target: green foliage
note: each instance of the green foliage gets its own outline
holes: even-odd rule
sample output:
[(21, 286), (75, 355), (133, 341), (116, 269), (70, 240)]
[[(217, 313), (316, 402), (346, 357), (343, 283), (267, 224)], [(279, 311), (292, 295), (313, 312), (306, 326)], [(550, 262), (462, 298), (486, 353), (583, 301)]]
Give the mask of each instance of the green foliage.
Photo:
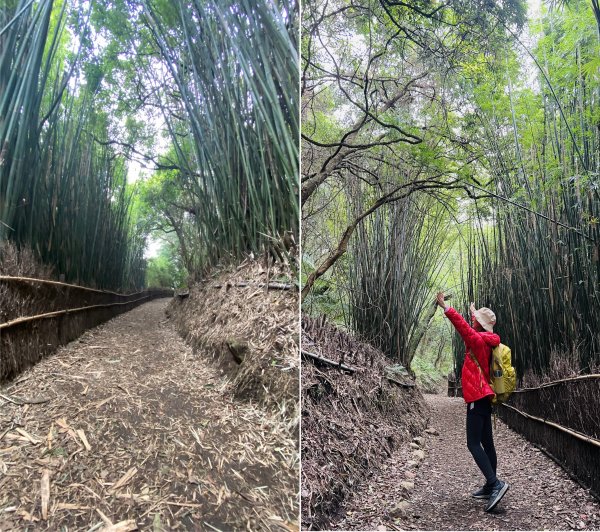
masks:
[(239, 257), (250, 251), (259, 252), (271, 246), (272, 239), (289, 230), (298, 235), (297, 179), (298, 175), (298, 76), (295, 27), (296, 2), (242, 1), (210, 2), (144, 2), (143, 20), (159, 50), (171, 89), (165, 96), (180, 113), (164, 113), (173, 148), (166, 166), (177, 167), (177, 176), (169, 179), (169, 186), (162, 188), (163, 198), (157, 199), (163, 216), (176, 232), (182, 249), (195, 249), (184, 257), (187, 267), (196, 274), (220, 261)]
[[(340, 286), (340, 277), (338, 274), (332, 283), (326, 279), (318, 279), (315, 284), (313, 289), (303, 301), (303, 312), (314, 317), (318, 317), (322, 315), (326, 315), (330, 321), (340, 327), (345, 327), (348, 315), (348, 308), (347, 293), (343, 286)], [(301, 268), (301, 285), (305, 284), (307, 276), (314, 271), (314, 263), (306, 256), (304, 255)]]
[[(600, 132), (597, 127), (597, 84), (591, 88), (584, 66), (600, 55), (595, 17), (588, 2), (578, 1), (563, 9), (549, 10), (534, 28), (538, 33), (537, 47), (532, 52), (543, 70), (538, 70), (540, 90), (533, 90), (521, 79), (528, 73), (511, 67), (498, 79), (499, 89), (485, 93), (479, 86), (474, 93), (479, 104), (479, 115), (484, 126), (481, 132), (491, 146), (487, 161), (499, 195), (516, 201), (518, 205), (495, 200), (492, 204), (495, 226), (485, 233), (475, 228), (467, 245), (468, 261), (464, 277), (464, 295), (460, 306), (465, 313), (469, 300), (494, 308), (498, 318), (498, 331), (505, 342), (513, 348), (519, 378), (529, 371), (542, 374), (548, 370), (553, 353), (577, 353), (579, 357), (577, 371), (592, 372), (600, 360), (600, 338), (597, 333), (600, 306), (598, 245), (600, 236), (595, 220), (600, 217), (600, 196), (596, 187), (600, 168)], [(459, 362), (465, 347), (456, 341), (456, 357)]]
[(148, 260), (146, 271), (146, 286), (149, 288), (153, 287), (164, 288), (181, 288), (186, 285), (187, 277), (187, 273), (181, 261), (181, 257), (176, 246), (167, 240), (163, 243), (157, 256), (149, 259)]
[[(455, 218), (474, 217), (473, 212), (462, 213), (470, 185), (490, 179), (479, 160), (486, 148), (471, 142), (467, 134), (480, 128), (477, 115), (468, 116), (473, 106), (464, 105), (465, 88), (488, 81), (504, 65), (507, 36), (503, 24), (517, 30), (524, 25), (525, 5), (522, 1), (480, 4), (460, 1), (433, 5), (429, 2), (382, 2), (334, 3), (315, 0), (304, 6), (303, 59), (303, 248), (305, 257), (314, 257), (319, 266), (327, 267), (331, 259), (337, 262), (318, 280), (302, 303), (306, 312), (329, 311), (339, 316), (344, 306), (334, 303), (348, 299), (347, 325), (408, 367), (429, 322), (434, 292), (445, 282), (461, 280), (455, 266), (447, 260), (456, 250)], [(481, 217), (491, 216), (490, 206), (480, 203), (473, 210)], [(321, 281), (330, 287), (325, 293)], [(322, 272), (317, 266), (310, 271)]]
[[(305, 184), (318, 181), (317, 190), (309, 190), (304, 208), (304, 254), (314, 257), (327, 257), (356, 214), (393, 188), (418, 179), (460, 184), (463, 189), (430, 193), (445, 209), (437, 213), (447, 234), (436, 250), (442, 262), (436, 274), (418, 275), (419, 291), (402, 262), (409, 256), (413, 269), (424, 256), (415, 252), (435, 226), (422, 226), (423, 215), (411, 214), (402, 229), (422, 228), (408, 238), (400, 260), (390, 252), (402, 241), (394, 231), (394, 220), (375, 213), (361, 222), (350, 242), (346, 266), (331, 270), (324, 279), (333, 287), (343, 278), (352, 280), (351, 302), (352, 328), (398, 358), (410, 360), (409, 337), (426, 314), (415, 293), (431, 294), (440, 288), (454, 293), (453, 306), (466, 313), (470, 300), (497, 310), (499, 333), (514, 349), (519, 375), (530, 369), (541, 373), (547, 368), (551, 352), (580, 352), (580, 370), (589, 372), (600, 360), (600, 338), (597, 332), (600, 303), (599, 199), (600, 149), (598, 73), (600, 52), (597, 22), (590, 1), (575, 0), (542, 12), (540, 21), (527, 21), (536, 48), (525, 50), (518, 31), (525, 25), (525, 2), (375, 3), (331, 4), (315, 0), (307, 5), (302, 53), (305, 91), (303, 131), (305, 138), (303, 166)], [(449, 334), (436, 316), (422, 340), (413, 361), (418, 371), (434, 371), (439, 337)], [(456, 368), (462, 364), (464, 344), (455, 334), (452, 340)], [(449, 343), (437, 365), (447, 369)], [(410, 87), (395, 101), (397, 87)], [(401, 315), (404, 305), (413, 315)], [(322, 289), (316, 282), (314, 298)]]

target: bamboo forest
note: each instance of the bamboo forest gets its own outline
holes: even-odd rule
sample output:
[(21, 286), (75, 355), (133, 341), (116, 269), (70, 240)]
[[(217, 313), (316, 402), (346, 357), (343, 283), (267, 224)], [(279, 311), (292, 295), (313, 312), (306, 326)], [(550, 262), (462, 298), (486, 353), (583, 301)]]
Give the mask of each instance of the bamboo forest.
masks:
[(299, 356), (298, 352), (299, 128), (299, 5), (293, 0), (0, 0), (0, 530), (294, 530), (297, 526)]
[[(190, 5), (180, 2), (6, 1), (1, 14), (1, 110), (0, 239), (31, 247), (44, 263), (54, 265), (65, 278), (101, 287), (139, 287), (144, 285), (143, 247), (146, 236), (158, 226), (174, 231), (182, 265), (194, 275), (228, 255), (236, 257), (249, 250), (258, 251), (267, 239), (283, 230), (297, 231), (297, 161), (295, 99), (298, 73), (294, 64), (294, 36), (277, 10), (290, 11), (290, 6), (280, 7), (264, 2), (195, 3)], [(142, 182), (129, 179), (134, 160), (152, 175)]]
[(600, 530), (600, 139), (600, 0), (0, 0), (0, 530), (167, 531), (585, 530)]
[[(593, 529), (600, 524), (598, 471), (600, 372), (600, 12), (598, 0), (561, 0), (339, 1), (309, 0), (303, 3), (301, 40), (302, 370), (302, 525), (308, 530), (460, 530)], [(511, 348), (500, 369), (477, 356), (480, 339)], [(490, 396), (494, 396), (494, 430), (472, 428), (481, 401), (483, 423), (490, 423)], [(491, 375), (514, 379), (504, 395)], [(469, 409), (465, 439), (465, 401)]]

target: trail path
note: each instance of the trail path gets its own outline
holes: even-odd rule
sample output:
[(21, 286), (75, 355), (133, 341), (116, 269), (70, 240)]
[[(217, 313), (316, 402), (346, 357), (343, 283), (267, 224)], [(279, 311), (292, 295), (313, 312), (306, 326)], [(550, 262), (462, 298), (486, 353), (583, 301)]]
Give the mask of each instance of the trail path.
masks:
[[(206, 357), (195, 355), (177, 334), (164, 313), (167, 300), (156, 299), (91, 330), (40, 363), (3, 388), (0, 400), (0, 530), (46, 529), (97, 530), (130, 520), (115, 530), (130, 530), (134, 524), (141, 528), (157, 530), (199, 529), (206, 530), (259, 529), (288, 530), (286, 522), (297, 518), (297, 443), (288, 438), (279, 420), (258, 408), (232, 399), (225, 380)], [(6, 398), (19, 402), (19, 398), (48, 400), (38, 404), (15, 404)]]
[[(397, 530), (404, 529), (443, 530), (600, 530), (600, 503), (576, 483), (556, 464), (499, 420), (494, 436), (498, 455), (498, 476), (511, 484), (510, 490), (495, 510), (487, 515), (484, 511), (485, 502), (470, 498), (470, 493), (483, 484), (483, 479), (466, 447), (465, 438), (465, 406), (462, 399), (428, 394), (427, 400), (432, 409), (430, 426), (438, 431), (438, 435), (423, 434), (425, 457), (418, 468), (406, 466), (413, 450), (407, 445), (396, 452), (380, 471), (356, 488), (355, 496), (345, 502), (339, 519), (332, 528), (344, 530)], [(406, 509), (393, 512), (403, 498), (410, 502)], [(401, 487), (401, 481), (414, 483), (413, 489)]]

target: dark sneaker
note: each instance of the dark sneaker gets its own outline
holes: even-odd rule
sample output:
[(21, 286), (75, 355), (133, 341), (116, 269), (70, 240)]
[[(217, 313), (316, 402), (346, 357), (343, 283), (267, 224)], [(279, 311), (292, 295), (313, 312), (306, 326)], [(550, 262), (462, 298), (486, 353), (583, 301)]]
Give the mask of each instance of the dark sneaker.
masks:
[(509, 483), (499, 480), (497, 484), (492, 488), (492, 492), (489, 498), (489, 502), (485, 509), (486, 512), (488, 512), (495, 508), (500, 501), (509, 489)]
[(478, 499), (489, 499), (493, 489), (492, 486), (488, 486), (487, 484), (483, 486), (483, 487), (476, 491), (471, 494), (472, 497)]

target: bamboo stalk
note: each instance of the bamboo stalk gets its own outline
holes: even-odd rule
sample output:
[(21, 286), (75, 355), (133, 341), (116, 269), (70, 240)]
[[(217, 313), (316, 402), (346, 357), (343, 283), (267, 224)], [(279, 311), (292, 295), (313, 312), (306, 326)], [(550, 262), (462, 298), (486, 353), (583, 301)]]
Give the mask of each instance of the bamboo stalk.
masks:
[(302, 350), (301, 355), (314, 361), (338, 368), (344, 371), (351, 373), (355, 373), (356, 369), (343, 364), (339, 363), (327, 358)]
[(513, 393), (521, 393), (536, 390), (542, 389), (548, 387), (554, 386), (566, 382), (579, 381), (583, 380), (596, 379), (600, 379), (600, 374), (591, 374), (587, 375), (583, 375), (562, 379), (557, 380), (546, 383), (536, 387), (522, 388), (514, 391)]
[[(420, 205), (415, 199), (408, 199), (397, 204), (382, 208), (374, 213), (359, 226), (352, 245), (349, 277), (350, 326), (366, 341), (381, 349), (389, 358), (409, 367), (436, 307), (431, 306), (432, 295), (432, 280), (438, 277), (444, 256), (439, 253), (443, 237), (444, 220), (435, 206), (424, 201)], [(430, 217), (422, 216), (421, 210), (430, 207)]]
[[(188, 3), (179, 0), (163, 6), (143, 0), (145, 20), (173, 81), (182, 95), (181, 100), (189, 122), (175, 121), (170, 113), (164, 113), (178, 163), (183, 169), (181, 177), (186, 202), (192, 206), (193, 221), (169, 211), (168, 218), (175, 230), (189, 269), (198, 272), (226, 257), (240, 257), (247, 251), (259, 251), (272, 246), (272, 238), (286, 230), (298, 232), (299, 218), (297, 195), (298, 185), (298, 70), (297, 59), (295, 35), (287, 25), (296, 14), (295, 2), (243, 1), (226, 0), (218, 3), (198, 0)], [(189, 132), (189, 141), (181, 141), (181, 128)], [(183, 251), (193, 246), (201, 252), (190, 254)]]

